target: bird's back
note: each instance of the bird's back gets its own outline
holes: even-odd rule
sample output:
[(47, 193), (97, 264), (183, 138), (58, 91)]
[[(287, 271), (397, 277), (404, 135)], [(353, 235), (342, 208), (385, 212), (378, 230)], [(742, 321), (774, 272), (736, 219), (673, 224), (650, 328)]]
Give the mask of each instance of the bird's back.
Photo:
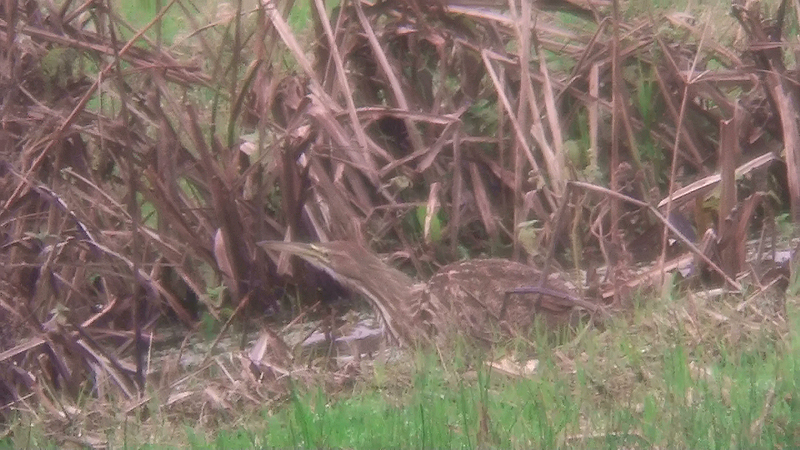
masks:
[[(535, 268), (511, 261), (499, 259), (476, 259), (456, 263), (445, 266), (432, 277), (424, 289), (420, 305), (416, 309), (417, 323), (424, 323), (429, 333), (443, 335), (454, 330), (484, 340), (492, 340), (496, 332), (506, 336), (527, 336), (537, 318), (550, 328), (563, 327), (575, 322), (580, 315), (576, 313), (575, 304), (558, 296), (542, 295), (537, 293), (507, 294), (510, 290), (538, 286), (542, 272)], [(567, 295), (575, 295), (575, 287), (558, 274), (550, 274), (544, 287)]]

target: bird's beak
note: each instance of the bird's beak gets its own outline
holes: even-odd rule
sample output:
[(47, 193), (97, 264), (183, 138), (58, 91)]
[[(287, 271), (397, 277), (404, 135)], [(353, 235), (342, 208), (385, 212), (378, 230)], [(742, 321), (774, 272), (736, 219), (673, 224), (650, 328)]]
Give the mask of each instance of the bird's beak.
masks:
[(284, 252), (301, 258), (310, 262), (317, 262), (323, 258), (322, 253), (317, 246), (310, 244), (280, 241), (261, 241), (256, 244), (267, 250), (279, 252)]

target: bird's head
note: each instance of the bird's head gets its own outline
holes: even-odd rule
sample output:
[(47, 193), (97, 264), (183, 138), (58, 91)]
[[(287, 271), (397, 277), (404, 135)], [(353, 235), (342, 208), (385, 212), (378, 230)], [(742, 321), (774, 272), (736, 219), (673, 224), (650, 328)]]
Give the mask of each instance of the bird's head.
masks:
[(333, 278), (349, 287), (362, 287), (365, 275), (364, 271), (365, 267), (386, 266), (382, 261), (359, 245), (344, 241), (337, 241), (326, 243), (305, 243), (274, 241), (264, 241), (258, 243), (263, 249), (284, 252), (302, 259), (313, 266), (330, 274)]

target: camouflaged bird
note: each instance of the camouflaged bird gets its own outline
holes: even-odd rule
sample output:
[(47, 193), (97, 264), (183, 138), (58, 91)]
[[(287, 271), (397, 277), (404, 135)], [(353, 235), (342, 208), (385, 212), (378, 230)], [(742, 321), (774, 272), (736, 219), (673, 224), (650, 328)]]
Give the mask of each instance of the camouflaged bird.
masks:
[(259, 244), (266, 249), (284, 252), (297, 256), (329, 274), (346, 287), (364, 296), (378, 312), (392, 336), (403, 344), (415, 346), (439, 341), (454, 331), (491, 344), (497, 332), (506, 337), (526, 336), (538, 320), (550, 329), (556, 330), (575, 325), (586, 312), (605, 314), (602, 307), (573, 296), (576, 288), (557, 274), (551, 274), (541, 288), (537, 288), (542, 272), (536, 268), (503, 259), (475, 259), (458, 262), (444, 266), (426, 283), (415, 283), (409, 276), (385, 263), (375, 255), (359, 245), (343, 241), (310, 244), (266, 241)]

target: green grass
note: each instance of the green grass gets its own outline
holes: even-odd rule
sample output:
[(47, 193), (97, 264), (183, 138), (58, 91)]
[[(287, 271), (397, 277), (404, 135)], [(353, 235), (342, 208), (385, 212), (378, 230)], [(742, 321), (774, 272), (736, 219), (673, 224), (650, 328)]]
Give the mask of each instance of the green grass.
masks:
[[(162, 0), (160, 3), (155, 0), (134, 0), (117, 2), (116, 6), (121, 16), (133, 27), (137, 30), (147, 25), (158, 13), (160, 9), (167, 5), (168, 0)], [(178, 7), (174, 6), (164, 15), (159, 24), (156, 24), (154, 28), (148, 31), (147, 35), (155, 40), (157, 26), (161, 28), (162, 37), (167, 45), (171, 45), (177, 35), (185, 31), (189, 25), (183, 14)], [(123, 35), (126, 39), (132, 37), (134, 33), (130, 30), (124, 30)], [(216, 2), (210, 2), (211, 7), (216, 8)]]
[[(138, 29), (146, 25), (155, 17), (159, 10), (168, 4), (170, 0), (163, 0), (159, 3), (155, 0), (135, 0), (131, 1), (118, 1), (115, 6), (119, 12), (134, 28)], [(183, 11), (174, 4), (161, 20), (162, 35), (166, 44), (170, 45), (175, 41), (177, 36), (184, 35), (191, 31), (189, 22), (186, 18)], [(288, 22), (293, 31), (301, 36), (313, 35), (312, 6), (310, 0), (297, 0), (289, 13)], [(213, 0), (194, 2), (190, 4), (197, 16), (211, 22), (222, 20), (235, 11), (237, 2), (221, 2)], [(244, 0), (242, 10), (246, 13), (256, 10), (256, 2)], [(329, 14), (339, 5), (339, 1), (329, 0), (325, 2)], [(148, 36), (155, 39), (155, 29), (148, 31)], [(133, 34), (128, 29), (124, 37), (129, 37)]]
[[(346, 390), (296, 384), (286, 402), (261, 411), (205, 411), (201, 420), (154, 409), (147, 421), (133, 418), (108, 430), (88, 430), (107, 437), (110, 448), (321, 448), (566, 448), (589, 449), (644, 448), (695, 449), (800, 448), (800, 358), (800, 344), (796, 331), (777, 333), (773, 326), (756, 327), (732, 315), (727, 326), (709, 327), (702, 314), (688, 318), (683, 314), (690, 306), (728, 311), (725, 299), (703, 305), (680, 297), (674, 301), (645, 303), (631, 318), (614, 320), (604, 331), (590, 330), (580, 338), (555, 347), (548, 343), (524, 351), (540, 355), (536, 373), (528, 378), (511, 378), (489, 369), (483, 358), (489, 356), (464, 347), (448, 352), (444, 364), (435, 356), (418, 354), (387, 362), (361, 363), (362, 375)], [(57, 448), (52, 436), (40, 425), (28, 423), (0, 442), (0, 448)], [(71, 431), (82, 428), (76, 422)]]
[[(269, 446), (315, 448), (323, 447), (342, 448), (408, 447), (421, 448), (472, 448), (498, 445), (515, 448), (609, 448), (637, 444), (645, 448), (796, 448), (800, 443), (800, 403), (795, 398), (800, 375), (795, 354), (780, 358), (774, 351), (740, 355), (732, 360), (707, 365), (708, 377), (697, 378), (690, 369), (696, 361), (692, 352), (680, 345), (666, 351), (661, 360), (661, 371), (654, 373), (648, 389), (635, 389), (612, 398), (601, 390), (602, 383), (590, 376), (591, 366), (578, 369), (574, 377), (565, 377), (561, 369), (549, 364), (535, 379), (511, 380), (480, 370), (478, 378), (492, 383), (448, 381), (439, 367), (426, 367), (416, 373), (413, 388), (398, 406), (379, 390), (336, 401), (317, 392), (303, 396), (296, 394), (285, 409), (266, 419), (267, 433), (262, 441)], [(481, 436), (480, 413), (484, 401), (488, 412), (488, 432)], [(214, 445), (226, 445), (227, 435), (220, 435)]]

